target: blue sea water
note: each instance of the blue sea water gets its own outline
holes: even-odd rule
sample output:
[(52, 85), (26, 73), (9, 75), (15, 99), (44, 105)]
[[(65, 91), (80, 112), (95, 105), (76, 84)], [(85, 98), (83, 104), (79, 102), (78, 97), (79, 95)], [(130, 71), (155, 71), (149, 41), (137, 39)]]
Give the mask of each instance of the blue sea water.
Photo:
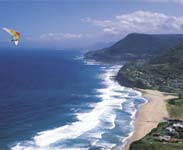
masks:
[(141, 97), (140, 93), (128, 88), (123, 87), (113, 80), (113, 75), (114, 77), (121, 66), (116, 66), (92, 63), (93, 62), (86, 62), (80, 57), (82, 54), (77, 51), (40, 50), (17, 50), (15, 51), (9, 50), (0, 51), (0, 116), (0, 150), (62, 150), (66, 149), (70, 150), (75, 149), (82, 150), (103, 150), (120, 149), (124, 143), (126, 138), (133, 132), (133, 121), (138, 107), (146, 101)]

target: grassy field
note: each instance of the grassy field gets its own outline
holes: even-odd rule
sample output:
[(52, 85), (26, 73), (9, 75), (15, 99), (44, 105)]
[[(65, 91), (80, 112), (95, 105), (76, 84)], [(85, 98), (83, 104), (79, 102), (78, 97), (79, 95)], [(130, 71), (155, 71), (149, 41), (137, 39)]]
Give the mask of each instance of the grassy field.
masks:
[(158, 142), (150, 140), (145, 139), (143, 140), (142, 140), (135, 142), (131, 145), (130, 150), (183, 150), (183, 143), (166, 143)]
[(178, 119), (183, 120), (183, 98), (181, 99), (175, 99), (169, 100), (168, 105), (167, 103), (167, 107), (170, 117), (174, 119)]

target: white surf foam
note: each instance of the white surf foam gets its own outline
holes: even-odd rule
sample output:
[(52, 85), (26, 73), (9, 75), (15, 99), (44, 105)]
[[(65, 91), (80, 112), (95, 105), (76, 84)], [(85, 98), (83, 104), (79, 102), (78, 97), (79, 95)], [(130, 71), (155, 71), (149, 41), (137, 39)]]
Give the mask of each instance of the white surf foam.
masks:
[(84, 56), (82, 54), (81, 56), (77, 56), (73, 59), (76, 60), (83, 60), (84, 58)]
[(94, 60), (84, 60), (84, 63), (87, 65), (99, 65), (102, 64)]
[[(113, 76), (119, 71), (120, 66), (107, 67), (109, 68), (102, 67), (103, 73), (99, 77), (102, 81), (102, 88), (96, 90), (97, 97), (101, 99), (101, 102), (96, 103), (91, 105), (94, 107), (90, 112), (82, 113), (76, 113), (77, 121), (67, 125), (41, 132), (36, 135), (32, 138), (32, 141), (24, 142), (17, 144), (14, 148), (13, 146), (12, 150), (46, 150), (65, 149), (69, 147), (63, 148), (55, 147), (54, 144), (61, 143), (67, 140), (75, 139), (79, 137), (80, 138), (86, 139), (90, 141), (92, 145), (105, 147), (107, 148), (111, 148), (115, 146), (115, 143), (108, 143), (103, 141), (102, 144), (100, 140), (106, 129), (110, 130), (115, 128), (116, 110), (123, 110), (122, 103), (126, 102), (126, 97), (128, 97), (128, 91), (133, 92), (133, 90), (124, 88), (117, 83), (113, 80)], [(97, 65), (96, 62), (90, 62), (89, 65)], [(133, 118), (136, 112), (128, 111), (133, 114)], [(70, 150), (78, 147), (71, 147)], [(137, 95), (141, 94), (137, 92)], [(125, 94), (124, 90), (127, 91)]]

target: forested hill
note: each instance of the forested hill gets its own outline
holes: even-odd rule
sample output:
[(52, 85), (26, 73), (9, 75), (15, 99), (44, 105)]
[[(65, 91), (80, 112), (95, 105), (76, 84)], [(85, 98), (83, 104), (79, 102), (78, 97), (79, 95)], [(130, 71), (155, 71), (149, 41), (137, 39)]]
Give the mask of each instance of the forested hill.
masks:
[(119, 72), (118, 71), (117, 79), (120, 83), (120, 84), (129, 86), (134, 87), (144, 88), (155, 89), (163, 91), (172, 92), (182, 92), (183, 90), (183, 44), (180, 45), (175, 47), (169, 50), (165, 53), (162, 55), (155, 58), (151, 59), (148, 61), (139, 61), (135, 63), (130, 63), (121, 68)]
[(145, 34), (134, 33), (127, 35), (127, 36), (110, 47), (101, 50), (91, 51), (85, 54), (85, 58), (88, 59), (93, 59), (98, 61), (109, 62), (116, 62), (126, 60), (132, 60), (140, 58), (147, 58), (150, 56), (155, 55), (159, 55), (161, 54), (168, 49), (173, 47), (182, 42), (183, 42), (183, 34), (155, 34), (149, 35), (151, 34)]

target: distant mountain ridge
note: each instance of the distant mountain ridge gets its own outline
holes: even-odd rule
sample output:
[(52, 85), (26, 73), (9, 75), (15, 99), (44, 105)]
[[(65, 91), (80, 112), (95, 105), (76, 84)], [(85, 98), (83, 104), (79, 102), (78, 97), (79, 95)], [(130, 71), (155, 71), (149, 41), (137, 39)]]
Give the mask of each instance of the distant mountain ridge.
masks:
[(183, 34), (144, 34), (136, 33), (132, 33), (130, 34), (129, 34), (124, 38), (116, 43), (110, 47), (104, 49), (93, 51), (91, 51), (85, 54), (85, 58), (88, 59), (93, 59), (98, 61), (107, 62), (115, 62), (122, 61), (128, 59), (128, 60), (135, 59), (144, 58), (152, 56), (160, 55), (161, 54), (168, 49), (172, 48), (179, 44), (179, 43), (183, 43)]

